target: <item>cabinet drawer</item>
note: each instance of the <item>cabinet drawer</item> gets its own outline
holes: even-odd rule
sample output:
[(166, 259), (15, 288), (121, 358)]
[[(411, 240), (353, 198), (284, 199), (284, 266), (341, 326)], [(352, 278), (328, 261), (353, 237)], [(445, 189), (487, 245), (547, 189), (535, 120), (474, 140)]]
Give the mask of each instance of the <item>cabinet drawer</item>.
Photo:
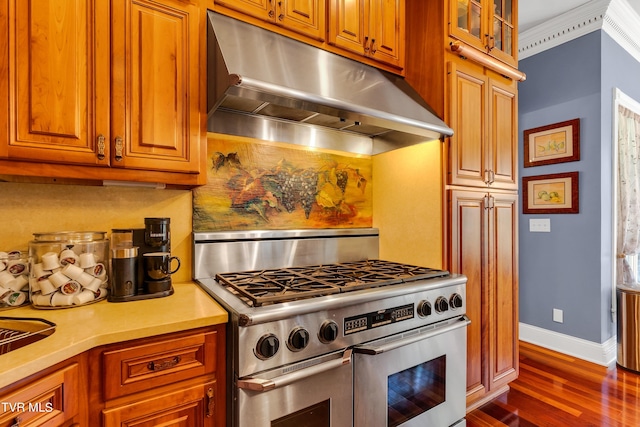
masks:
[(216, 425), (215, 389), (216, 385), (214, 381), (182, 390), (178, 390), (148, 399), (138, 401), (102, 411), (103, 427), (145, 427), (168, 426), (201, 427), (212, 427)]
[(102, 353), (104, 382), (104, 399), (107, 400), (137, 392), (199, 376), (214, 373), (216, 364), (216, 332), (203, 332), (198, 334), (172, 336), (125, 348), (108, 349)]
[(0, 427), (17, 425), (59, 426), (79, 413), (79, 364), (73, 364), (34, 381), (19, 389), (10, 395), (0, 396), (1, 403), (0, 408)]

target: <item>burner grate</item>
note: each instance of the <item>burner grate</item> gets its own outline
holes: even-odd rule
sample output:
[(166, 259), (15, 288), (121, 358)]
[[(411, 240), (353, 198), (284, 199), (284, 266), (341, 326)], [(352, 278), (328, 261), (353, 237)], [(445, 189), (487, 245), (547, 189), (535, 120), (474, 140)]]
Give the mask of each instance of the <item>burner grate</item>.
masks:
[(377, 287), (394, 285), (412, 281), (445, 276), (450, 274), (446, 271), (380, 260), (367, 260), (347, 263), (308, 266), (218, 274), (215, 280), (231, 289), (249, 305), (256, 307), (266, 304), (297, 300), (303, 298), (329, 295), (342, 292), (346, 292)]

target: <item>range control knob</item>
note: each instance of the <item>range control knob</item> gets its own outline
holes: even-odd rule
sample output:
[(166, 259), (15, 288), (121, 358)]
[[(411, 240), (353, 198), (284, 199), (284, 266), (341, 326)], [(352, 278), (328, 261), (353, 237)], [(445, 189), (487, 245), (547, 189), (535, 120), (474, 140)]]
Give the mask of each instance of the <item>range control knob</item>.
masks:
[(308, 345), (309, 341), (309, 334), (307, 330), (301, 327), (297, 327), (290, 333), (287, 344), (288, 348), (293, 351), (299, 351), (303, 349)]
[(452, 294), (449, 301), (449, 304), (453, 310), (454, 309), (462, 308), (463, 304), (463, 301), (462, 296), (457, 293), (453, 293), (455, 294)]
[(274, 356), (277, 352), (279, 348), (279, 341), (277, 337), (273, 334), (266, 334), (259, 339), (255, 349), (256, 356), (261, 359), (268, 359)]
[(442, 297), (438, 297), (436, 301), (435, 302), (435, 308), (436, 312), (441, 313), (449, 310), (449, 304), (446, 298)]
[(417, 311), (420, 316), (425, 317), (426, 317), (432, 314), (432, 307), (430, 302), (425, 300), (419, 303), (417, 307)]
[(326, 320), (321, 326), (319, 331), (318, 336), (321, 342), (325, 343), (329, 343), (337, 339), (339, 331), (338, 326), (336, 322), (332, 320)]

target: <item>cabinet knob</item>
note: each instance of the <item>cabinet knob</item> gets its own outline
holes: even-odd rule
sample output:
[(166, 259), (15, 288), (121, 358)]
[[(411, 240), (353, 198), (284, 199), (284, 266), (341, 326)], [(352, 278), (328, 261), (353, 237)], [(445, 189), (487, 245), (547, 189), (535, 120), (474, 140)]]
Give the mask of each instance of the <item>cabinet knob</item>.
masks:
[(122, 161), (123, 157), (124, 143), (123, 138), (119, 136), (115, 138), (115, 160), (119, 162), (120, 161)]
[(103, 160), (105, 157), (105, 139), (104, 135), (100, 134), (97, 138), (97, 156), (99, 160)]
[(375, 46), (376, 41), (374, 37), (371, 41), (371, 54), (375, 54), (377, 50)]
[(368, 43), (369, 41), (369, 37), (367, 36), (365, 36), (364, 41), (364, 50), (365, 52), (369, 52), (369, 47)]

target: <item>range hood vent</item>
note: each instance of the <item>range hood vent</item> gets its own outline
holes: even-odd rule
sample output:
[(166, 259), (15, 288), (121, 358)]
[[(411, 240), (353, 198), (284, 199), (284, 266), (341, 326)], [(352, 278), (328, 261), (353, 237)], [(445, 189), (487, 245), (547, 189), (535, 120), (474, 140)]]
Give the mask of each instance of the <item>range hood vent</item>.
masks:
[(429, 107), (403, 79), (395, 75), (214, 12), (209, 11), (208, 52), (208, 131), (306, 145), (312, 145), (364, 154), (374, 154), (452, 135), (453, 131), (431, 111)]

